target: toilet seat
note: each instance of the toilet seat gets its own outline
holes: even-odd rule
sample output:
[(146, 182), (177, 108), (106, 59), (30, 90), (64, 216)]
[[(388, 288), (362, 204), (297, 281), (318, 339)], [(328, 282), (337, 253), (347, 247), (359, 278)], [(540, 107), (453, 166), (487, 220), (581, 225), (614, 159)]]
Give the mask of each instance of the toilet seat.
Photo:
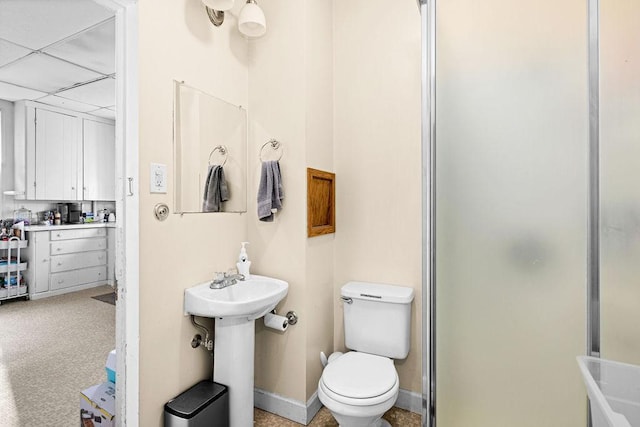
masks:
[(364, 406), (375, 405), (386, 401), (397, 394), (399, 387), (398, 376), (394, 366), (392, 360), (385, 357), (357, 352), (348, 352), (327, 366), (323, 372), (319, 385), (324, 393), (333, 400), (347, 405)]

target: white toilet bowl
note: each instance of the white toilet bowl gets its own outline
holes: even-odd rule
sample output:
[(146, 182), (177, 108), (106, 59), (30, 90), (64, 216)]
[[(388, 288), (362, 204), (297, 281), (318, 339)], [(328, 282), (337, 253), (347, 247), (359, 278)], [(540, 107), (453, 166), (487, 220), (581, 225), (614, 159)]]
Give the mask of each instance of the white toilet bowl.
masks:
[(357, 352), (348, 352), (327, 365), (320, 379), (318, 389), (318, 396), (320, 400), (330, 411), (341, 427), (369, 427), (388, 426), (389, 424), (380, 417), (393, 406), (397, 399), (399, 391), (399, 379), (392, 360), (386, 357)]

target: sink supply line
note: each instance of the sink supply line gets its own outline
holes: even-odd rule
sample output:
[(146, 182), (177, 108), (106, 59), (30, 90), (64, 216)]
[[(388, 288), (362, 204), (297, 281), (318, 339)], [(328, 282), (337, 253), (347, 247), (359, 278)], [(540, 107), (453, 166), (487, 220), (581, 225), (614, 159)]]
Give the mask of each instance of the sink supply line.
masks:
[(214, 347), (214, 343), (213, 339), (210, 339), (210, 333), (209, 329), (202, 325), (196, 322), (194, 315), (190, 315), (191, 323), (205, 334), (205, 337), (203, 341), (201, 334), (195, 334), (191, 342), (192, 348), (202, 347), (212, 353)]

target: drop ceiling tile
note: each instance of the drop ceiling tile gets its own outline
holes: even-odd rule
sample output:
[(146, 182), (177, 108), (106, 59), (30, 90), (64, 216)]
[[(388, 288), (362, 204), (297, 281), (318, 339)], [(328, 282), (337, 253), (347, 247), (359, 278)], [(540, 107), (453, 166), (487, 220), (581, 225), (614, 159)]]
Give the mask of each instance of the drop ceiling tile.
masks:
[(100, 80), (60, 92), (57, 95), (65, 98), (98, 106), (103, 107), (113, 106), (115, 103), (115, 79), (111, 78), (105, 78)]
[(79, 112), (85, 112), (94, 111), (96, 108), (96, 106), (87, 104), (64, 98), (53, 95), (49, 95), (37, 100), (40, 102), (51, 105)]
[(14, 44), (10, 42), (0, 39), (0, 66), (2, 66), (18, 59), (27, 55), (32, 52), (31, 50)]
[(46, 95), (46, 93), (14, 85), (0, 81), (0, 99), (9, 101), (30, 100), (36, 99)]
[(44, 54), (34, 53), (26, 57), (4, 67), (0, 68), (0, 80), (21, 86), (51, 93), (78, 83), (97, 79), (103, 76), (102, 75), (49, 56)]
[(62, 43), (43, 50), (44, 52), (102, 73), (106, 75), (115, 73), (115, 18), (110, 20)]
[(99, 23), (113, 16), (112, 12), (92, 1), (82, 0), (1, 0), (0, 5), (1, 10), (0, 17), (0, 37), (20, 45), (33, 49), (40, 49), (79, 32), (86, 28)]
[(95, 110), (88, 113), (99, 117), (115, 120), (116, 119), (115, 114), (115, 112), (106, 108), (102, 108), (102, 109)]

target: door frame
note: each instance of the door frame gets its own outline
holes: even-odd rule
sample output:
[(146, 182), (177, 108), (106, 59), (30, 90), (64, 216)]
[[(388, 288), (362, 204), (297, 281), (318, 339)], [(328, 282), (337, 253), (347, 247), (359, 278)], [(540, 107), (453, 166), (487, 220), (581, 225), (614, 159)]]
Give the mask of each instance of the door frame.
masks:
[(116, 413), (117, 426), (137, 427), (139, 423), (139, 227), (139, 195), (137, 189), (138, 175), (138, 0), (92, 0), (113, 11), (116, 18), (116, 121), (115, 190), (117, 219), (116, 224), (116, 250), (115, 273), (117, 298), (116, 311), (116, 348), (117, 352)]

